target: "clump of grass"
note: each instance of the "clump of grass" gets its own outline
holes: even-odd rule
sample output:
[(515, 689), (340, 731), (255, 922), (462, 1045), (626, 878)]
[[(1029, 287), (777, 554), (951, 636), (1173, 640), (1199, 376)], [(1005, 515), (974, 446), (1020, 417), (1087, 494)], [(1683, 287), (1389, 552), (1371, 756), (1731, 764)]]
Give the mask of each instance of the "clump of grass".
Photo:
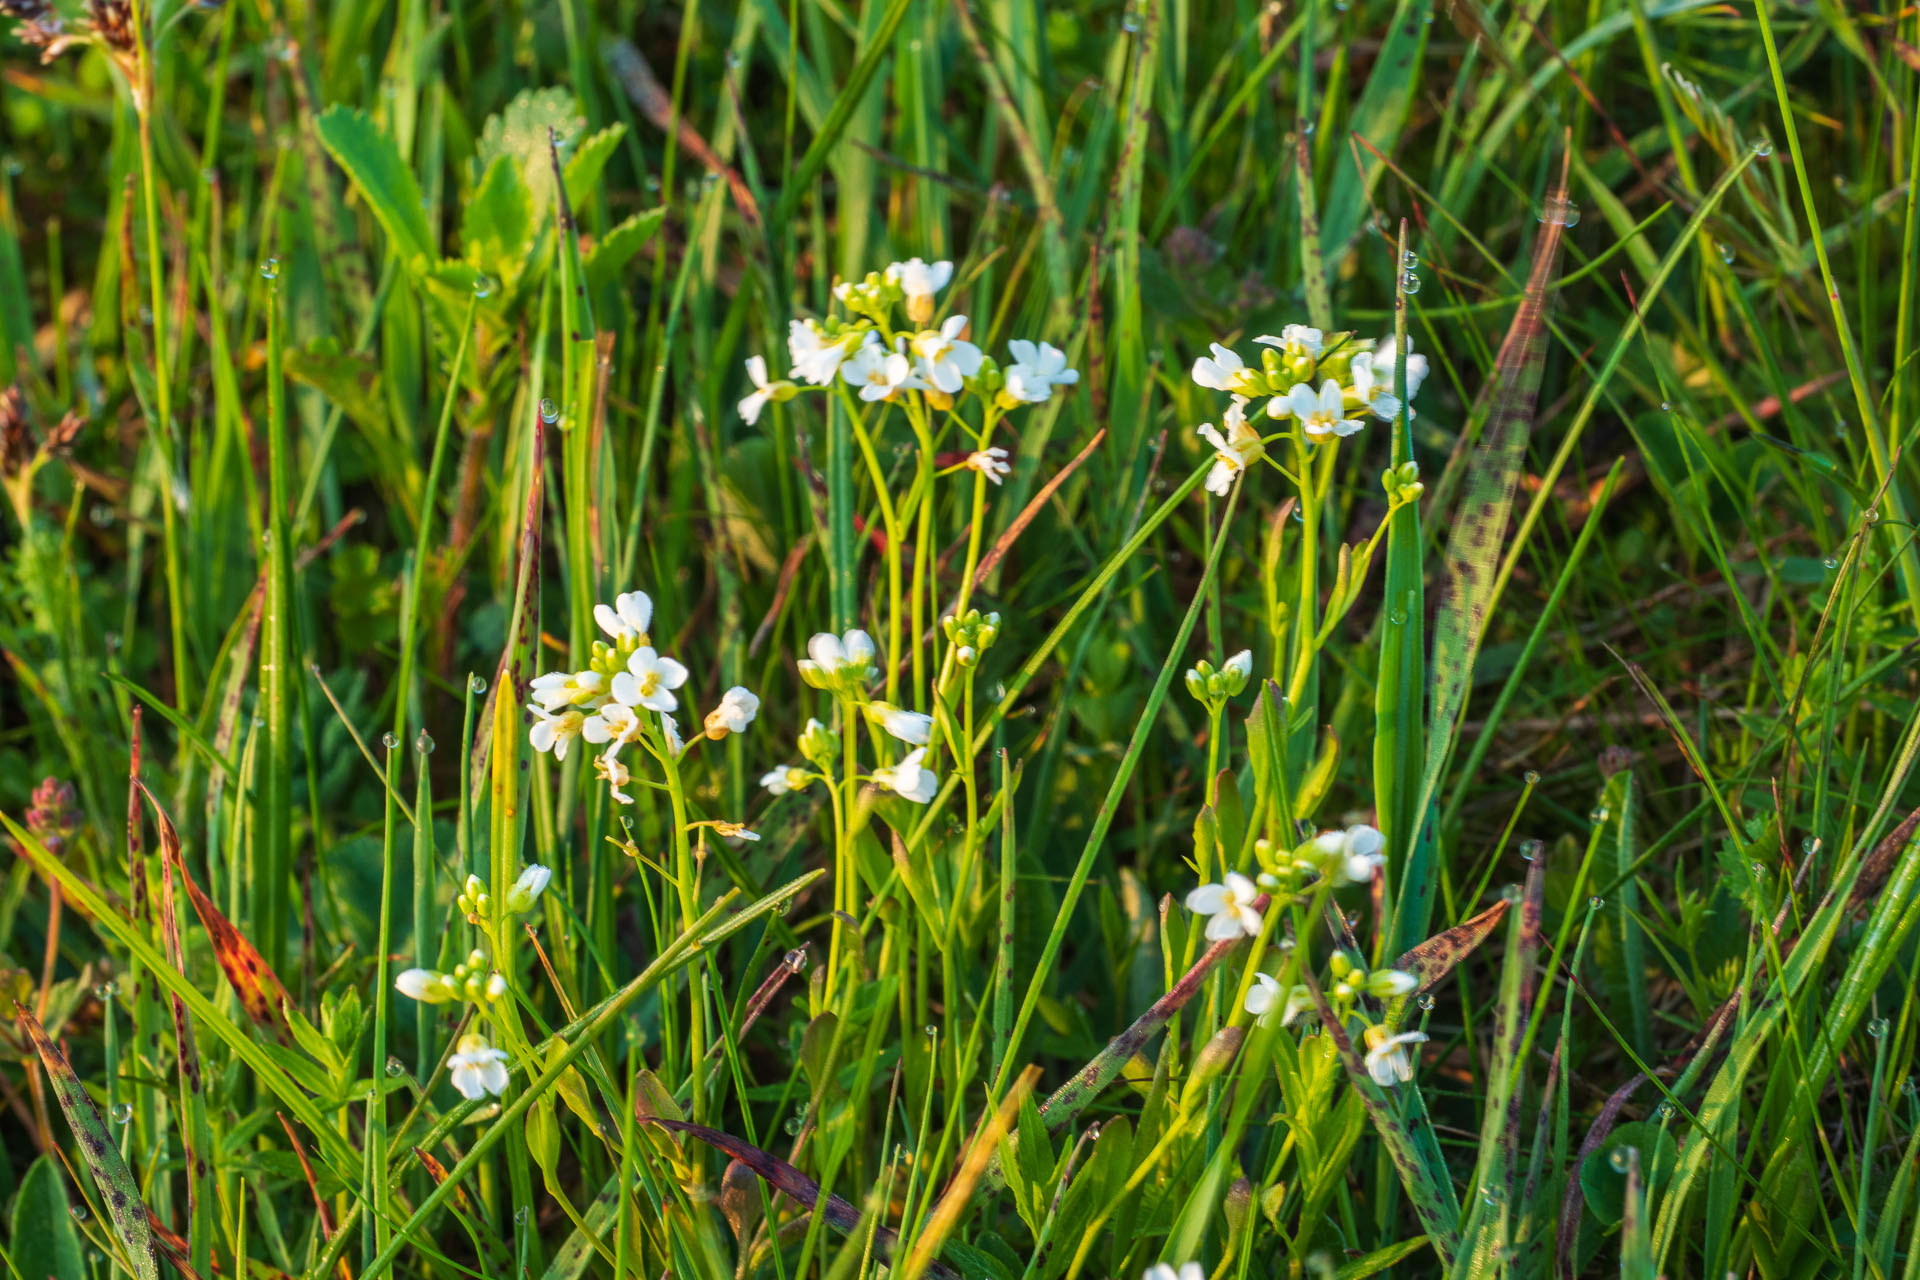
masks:
[(1915, 801), (1913, 484), (1918, 18), (1682, 1), (1647, 7), (1033, 5), (339, 5), (288, 9), (0, 0), (0, 387), (1, 818), (12, 853), (0, 902), (6, 1005), (0, 1255), (17, 1278), (135, 1275), (924, 1276), (1907, 1275), (1913, 1264)]

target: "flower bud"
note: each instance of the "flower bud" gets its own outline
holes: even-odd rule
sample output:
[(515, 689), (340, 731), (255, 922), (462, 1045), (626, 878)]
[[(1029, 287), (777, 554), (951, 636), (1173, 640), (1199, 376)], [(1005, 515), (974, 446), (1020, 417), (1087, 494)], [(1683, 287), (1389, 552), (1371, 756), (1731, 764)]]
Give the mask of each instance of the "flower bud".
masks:
[(1329, 971), (1333, 978), (1337, 980), (1344, 979), (1354, 971), (1354, 965), (1344, 952), (1335, 951), (1330, 958), (1328, 965)]
[(1205, 678), (1197, 667), (1188, 669), (1185, 675), (1185, 683), (1187, 691), (1197, 701), (1204, 703), (1208, 700)]
[(798, 741), (798, 748), (802, 756), (822, 770), (831, 770), (840, 750), (840, 739), (838, 734), (828, 728), (817, 719), (810, 718)]

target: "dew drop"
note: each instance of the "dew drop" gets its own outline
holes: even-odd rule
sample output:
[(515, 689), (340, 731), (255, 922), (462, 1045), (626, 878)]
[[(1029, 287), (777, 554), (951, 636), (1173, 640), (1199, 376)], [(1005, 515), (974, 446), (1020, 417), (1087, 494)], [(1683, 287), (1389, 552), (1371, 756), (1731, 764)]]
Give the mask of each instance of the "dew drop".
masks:
[(1869, 1036), (1875, 1039), (1883, 1039), (1889, 1028), (1889, 1020), (1883, 1017), (1879, 1017), (1870, 1021), (1866, 1029)]
[(1837, 570), (1840, 562), (1837, 557), (1828, 556), (1823, 561), (1823, 566), (1829, 571)]
[(1301, 132), (1303, 138), (1310, 138), (1315, 135), (1317, 128), (1317, 123), (1313, 121), (1309, 120), (1302, 125)]
[(484, 677), (478, 674), (470, 674), (467, 683), (467, 689), (469, 693), (477, 697), (486, 694), (488, 683)]
[(1539, 772), (1534, 770), (1528, 770), (1523, 776), (1524, 782), (1529, 786), (1537, 786), (1541, 780), (1541, 776)]
[(739, 51), (730, 49), (727, 53), (725, 60), (726, 66), (730, 69), (738, 69), (742, 61)]
[(393, 732), (389, 731), (383, 734), (382, 741), (384, 747), (390, 751), (396, 749), (400, 744), (400, 739)]
[(1663, 400), (1659, 406), (1662, 413), (1672, 413), (1672, 406), (1670, 402)]
[(1622, 1146), (1614, 1149), (1609, 1158), (1610, 1165), (1617, 1172), (1626, 1172), (1633, 1158), (1632, 1149)]
[(427, 731), (423, 729), (417, 734), (414, 744), (415, 751), (423, 755), (431, 754), (435, 748), (435, 741)]
[(783, 964), (792, 972), (797, 973), (804, 971), (807, 964), (807, 955), (805, 950), (801, 948), (795, 948), (786, 953)]
[(1807, 836), (1801, 843), (1801, 849), (1804, 855), (1810, 856), (1818, 853), (1822, 845), (1821, 839), (1816, 836)]
[(1407, 271), (1402, 274), (1399, 283), (1400, 291), (1404, 294), (1410, 295), (1419, 292), (1422, 283), (1416, 272)]
[(796, 1136), (800, 1133), (804, 1123), (800, 1116), (796, 1115), (791, 1117), (785, 1122), (784, 1131), (790, 1136)]
[(1536, 215), (1538, 221), (1570, 228), (1577, 224), (1580, 215), (1578, 206), (1571, 201), (1551, 197), (1542, 206)]
[(549, 398), (543, 398), (539, 404), (539, 411), (542, 421), (550, 426), (559, 419), (559, 411), (554, 401)]
[(1655, 1109), (1655, 1117), (1663, 1122), (1671, 1119), (1674, 1114), (1674, 1104), (1670, 1101), (1662, 1101)]
[(1734, 261), (1735, 251), (1732, 246), (1724, 242), (1720, 242), (1717, 247), (1719, 256), (1723, 263), (1730, 264)]
[(1596, 911), (1601, 909), (1604, 905), (1604, 898), (1598, 895), (1590, 896), (1589, 903), (1590, 909)]
[(98, 984), (93, 988), (93, 993), (96, 999), (104, 1003), (113, 999), (117, 992), (115, 984), (109, 981)]
[(84, 1221), (88, 1216), (89, 1210), (84, 1203), (76, 1202), (69, 1207), (70, 1216), (76, 1221)]
[(1522, 895), (1521, 887), (1517, 884), (1509, 884), (1502, 889), (1501, 894), (1503, 899), (1510, 904), (1520, 902)]
[(1773, 149), (1771, 142), (1765, 138), (1754, 140), (1750, 147), (1755, 156), (1763, 158), (1771, 156)]
[(927, 1024), (923, 1029), (925, 1037), (930, 1041), (936, 1040), (938, 1036), (938, 1027), (934, 1024)]
[(1538, 857), (1542, 847), (1541, 842), (1536, 840), (1528, 840), (1522, 842), (1518, 847), (1518, 852), (1523, 861), (1531, 863)]
[(1129, 9), (1124, 12), (1121, 22), (1122, 29), (1129, 33), (1137, 33), (1141, 27), (1140, 17), (1133, 9)]
[(1403, 253), (1401, 260), (1401, 265), (1404, 271), (1412, 272), (1418, 268), (1420, 261), (1417, 253), (1412, 250), (1408, 250)]
[(1488, 1186), (1483, 1191), (1482, 1195), (1483, 1203), (1490, 1207), (1499, 1205), (1504, 1201), (1505, 1197), (1504, 1189), (1498, 1186)]
[(523, 1225), (528, 1221), (530, 1214), (530, 1210), (528, 1206), (522, 1205), (515, 1211), (514, 1218), (516, 1225)]
[(113, 1122), (118, 1125), (125, 1125), (129, 1123), (132, 1117), (134, 1108), (130, 1102), (120, 1102), (113, 1105), (110, 1113)]
[(1397, 626), (1404, 625), (1407, 620), (1407, 615), (1404, 610), (1397, 609), (1390, 611), (1388, 620), (1391, 625)]
[(1589, 812), (1589, 819), (1595, 824), (1604, 823), (1610, 817), (1609, 810), (1604, 806), (1597, 806)]
[(277, 257), (269, 257), (261, 263), (259, 268), (261, 276), (269, 281), (277, 279), (279, 272), (279, 265)]
[(491, 296), (494, 290), (494, 284), (491, 278), (484, 274), (477, 275), (472, 284), (472, 291), (475, 297), (483, 299)]
[(405, 1066), (397, 1057), (389, 1056), (385, 1064), (385, 1074), (391, 1078), (397, 1078), (405, 1074)]
[(1423, 1011), (1431, 1011), (1435, 1006), (1436, 1001), (1432, 993), (1423, 993), (1418, 997), (1416, 1002), (1419, 1008)]

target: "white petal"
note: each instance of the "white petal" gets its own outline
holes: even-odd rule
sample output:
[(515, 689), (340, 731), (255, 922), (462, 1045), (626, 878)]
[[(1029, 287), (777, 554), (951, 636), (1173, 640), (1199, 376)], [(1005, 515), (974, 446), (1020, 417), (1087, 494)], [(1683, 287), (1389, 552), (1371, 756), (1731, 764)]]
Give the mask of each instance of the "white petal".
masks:
[(437, 994), (440, 977), (435, 971), (422, 968), (411, 968), (398, 973), (394, 980), (395, 987), (400, 993), (418, 1001), (439, 1003), (431, 998), (431, 994)]
[(1250, 649), (1244, 649), (1227, 658), (1223, 669), (1230, 671), (1237, 671), (1243, 676), (1250, 675), (1252, 668), (1252, 658)]
[(616, 613), (605, 604), (595, 604), (593, 615), (599, 626), (610, 636), (616, 639), (621, 638), (627, 633)]
[(747, 358), (745, 365), (751, 383), (757, 388), (764, 390), (768, 384), (767, 367), (764, 357), (756, 354)]
[(1211, 916), (1204, 935), (1213, 942), (1227, 941), (1242, 936), (1243, 930), (1239, 916), (1232, 910), (1224, 910), (1220, 913)]
[(1227, 888), (1218, 884), (1205, 884), (1191, 891), (1185, 899), (1185, 904), (1189, 911), (1204, 915), (1215, 915), (1226, 909), (1229, 900)]
[(830, 672), (840, 666), (846, 659), (846, 653), (839, 637), (826, 632), (813, 635), (808, 643), (808, 653), (811, 660), (821, 667)]
[(1239, 872), (1229, 872), (1224, 876), (1225, 884), (1237, 906), (1253, 902), (1259, 895), (1258, 887), (1250, 878)]
[(875, 653), (875, 645), (870, 635), (863, 630), (856, 629), (847, 632), (843, 639), (845, 658), (855, 665), (865, 665), (871, 662)]
[(629, 671), (621, 671), (612, 678), (610, 693), (614, 701), (624, 706), (631, 707), (638, 704), (641, 698), (638, 680)]

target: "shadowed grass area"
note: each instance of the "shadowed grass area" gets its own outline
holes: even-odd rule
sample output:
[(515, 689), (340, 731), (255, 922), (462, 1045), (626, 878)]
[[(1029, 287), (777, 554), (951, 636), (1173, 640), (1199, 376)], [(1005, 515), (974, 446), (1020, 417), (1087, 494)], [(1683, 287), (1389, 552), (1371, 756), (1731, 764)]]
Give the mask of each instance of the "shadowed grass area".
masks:
[(8, 851), (0, 884), (0, 1257), (15, 1280), (432, 1276), (1240, 1280), (1269, 1275), (1906, 1277), (1920, 1264), (1915, 1129), (1919, 552), (1913, 536), (1920, 11), (1700, 0), (1134, 4), (343, 0), (327, 6), (0, 0), (0, 822)]

